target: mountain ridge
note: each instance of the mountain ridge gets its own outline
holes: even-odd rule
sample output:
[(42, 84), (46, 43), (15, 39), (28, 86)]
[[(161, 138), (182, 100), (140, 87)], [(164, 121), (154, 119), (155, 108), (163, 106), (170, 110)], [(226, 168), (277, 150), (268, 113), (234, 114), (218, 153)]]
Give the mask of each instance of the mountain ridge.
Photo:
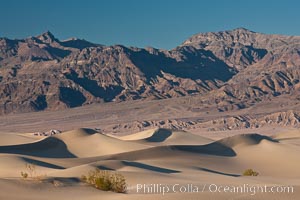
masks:
[[(227, 31), (202, 33), (194, 35), (172, 50), (163, 50), (150, 47), (146, 48), (128, 47), (120, 45), (107, 46), (96, 44), (80, 39), (75, 39), (60, 41), (49, 31), (37, 36), (24, 39), (11, 40), (6, 38), (0, 38), (0, 99), (2, 106), (0, 106), (0, 114), (46, 110), (55, 110), (86, 105), (96, 103), (142, 99), (156, 99), (173, 98), (192, 95), (198, 95), (211, 104), (217, 104), (221, 111), (249, 107), (253, 103), (278, 96), (287, 93), (294, 95), (299, 88), (300, 42), (300, 36), (268, 35), (254, 32), (244, 28), (239, 28)], [(234, 104), (242, 106), (235, 107)]]

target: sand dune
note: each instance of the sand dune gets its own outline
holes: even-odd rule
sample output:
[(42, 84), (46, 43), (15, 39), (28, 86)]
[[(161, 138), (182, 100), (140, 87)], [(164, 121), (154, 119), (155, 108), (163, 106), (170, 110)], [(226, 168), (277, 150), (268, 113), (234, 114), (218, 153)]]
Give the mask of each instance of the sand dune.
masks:
[(24, 134), (5, 133), (0, 133), (1, 135), (0, 145), (12, 145), (28, 143), (33, 142), (39, 139), (35, 137), (31, 137)]
[(73, 131), (65, 132), (60, 135), (54, 136), (62, 141), (63, 141), (69, 151), (77, 157), (89, 157), (106, 155), (119, 153), (131, 151), (141, 149), (149, 148), (149, 146), (131, 142), (125, 142), (121, 140), (111, 137), (102, 134), (90, 129), (79, 129)]
[(64, 169), (64, 167), (54, 164), (50, 162), (41, 161), (38, 159), (28, 157), (24, 156), (15, 155), (7, 154), (5, 155), (1, 154), (0, 157), (1, 168), (0, 173), (0, 177), (7, 178), (16, 177), (20, 177), (20, 172), (22, 171), (26, 171), (26, 164), (30, 164), (34, 162), (36, 175), (40, 175), (41, 176), (60, 169)]
[(19, 154), (35, 156), (41, 157), (60, 158), (68, 158), (77, 157), (69, 151), (66, 146), (64, 142), (55, 137), (49, 137), (39, 141), (31, 143), (22, 144), (16, 145), (10, 145), (0, 146), (0, 152), (2, 153)]
[(58, 158), (64, 158), (87, 157), (100, 156), (130, 151), (140, 149), (147, 148), (150, 146), (135, 143), (131, 142), (125, 142), (96, 132), (90, 129), (79, 129), (72, 131), (66, 132), (60, 135), (45, 138), (40, 140), (36, 142), (29, 143), (16, 145), (4, 145), (0, 146), (0, 152), (2, 153), (21, 154), (41, 157)]
[[(237, 185), (245, 183), (250, 184), (282, 184), (300, 187), (300, 161), (299, 157), (300, 149), (300, 141), (297, 132), (288, 132), (269, 137), (258, 134), (242, 134), (214, 141), (206, 138), (186, 132), (163, 129), (154, 129), (118, 138), (102, 134), (90, 129), (78, 129), (35, 141), (31, 139), (21, 140), (18, 135), (12, 137), (15, 141), (1, 143), (0, 152), (0, 199), (20, 199), (24, 196), (29, 199), (51, 199), (49, 195), (59, 199), (70, 199), (69, 192), (78, 194), (74, 199), (86, 199), (90, 200), (102, 198), (109, 199), (179, 199), (178, 195), (183, 198), (196, 199), (233, 199), (252, 199), (252, 196), (239, 194), (211, 194), (207, 191), (201, 194), (185, 193), (176, 195), (172, 193), (163, 196), (159, 194), (135, 194), (136, 184), (161, 183), (171, 185), (175, 183), (186, 184), (191, 183), (201, 185), (211, 183)], [(125, 175), (129, 186), (128, 194), (117, 194), (96, 190), (79, 182), (79, 177), (94, 168), (117, 171)], [(32, 163), (36, 166), (37, 174), (47, 175), (47, 179), (40, 183), (20, 180), (20, 172), (25, 170), (25, 163)], [(246, 168), (253, 168), (261, 174), (257, 177), (245, 177), (241, 175)], [(11, 195), (1, 192), (10, 187), (14, 187), (18, 194)], [(53, 180), (59, 182), (61, 186), (53, 186)], [(260, 199), (267, 199), (271, 196), (263, 194)], [(287, 198), (288, 194), (282, 194), (277, 197)], [(7, 139), (8, 135), (0, 135), (0, 142), (2, 137)], [(297, 192), (294, 199), (300, 196)], [(43, 188), (43, 190), (38, 189), (34, 187)]]
[(164, 145), (173, 145), (177, 144), (184, 145), (188, 144), (189, 145), (197, 144), (197, 145), (210, 143), (212, 140), (208, 138), (207, 138), (187, 132), (183, 131), (170, 130), (168, 129), (159, 128), (155, 129), (152, 129), (137, 133), (121, 137), (120, 138), (121, 140), (132, 141), (137, 141), (154, 145), (156, 144), (154, 143), (161, 143)]
[(222, 139), (218, 141), (220, 143), (224, 145), (232, 148), (238, 146), (243, 146), (254, 145), (258, 144), (264, 140), (272, 142), (278, 142), (277, 140), (273, 139), (270, 137), (258, 134), (240, 134), (242, 135), (238, 135)]
[(274, 135), (273, 138), (279, 140), (297, 139), (300, 139), (300, 130), (287, 130), (287, 131), (279, 133)]

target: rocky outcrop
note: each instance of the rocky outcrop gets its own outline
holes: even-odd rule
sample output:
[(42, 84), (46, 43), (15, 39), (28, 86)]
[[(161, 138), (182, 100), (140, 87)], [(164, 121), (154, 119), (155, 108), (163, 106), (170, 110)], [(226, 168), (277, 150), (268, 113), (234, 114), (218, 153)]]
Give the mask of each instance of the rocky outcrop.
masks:
[(271, 125), (274, 126), (288, 127), (292, 127), (296, 128), (300, 127), (300, 117), (299, 113), (290, 110), (285, 112), (278, 112), (261, 116), (256, 116), (242, 115), (226, 117), (219, 118), (212, 120), (205, 121), (199, 120), (185, 120), (179, 119), (157, 120), (136, 121), (129, 123), (116, 124), (109, 126), (107, 126), (101, 131), (105, 133), (116, 133), (120, 134), (133, 133), (150, 129), (157, 128), (164, 128), (176, 130), (187, 130), (200, 129), (208, 131), (222, 131), (231, 130), (252, 129), (259, 128)]

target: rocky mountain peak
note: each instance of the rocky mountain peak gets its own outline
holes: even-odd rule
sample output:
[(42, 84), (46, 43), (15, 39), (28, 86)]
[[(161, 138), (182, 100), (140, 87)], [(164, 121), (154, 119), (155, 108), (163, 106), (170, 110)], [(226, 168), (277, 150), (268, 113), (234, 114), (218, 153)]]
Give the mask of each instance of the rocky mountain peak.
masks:
[(249, 33), (255, 33), (255, 32), (246, 28), (242, 27), (237, 27), (239, 28), (236, 28), (230, 31), (233, 32), (239, 32), (242, 33), (240, 32)]
[(246, 45), (249, 45), (255, 41), (257, 35), (262, 35), (264, 34), (259, 34), (253, 31), (251, 31), (245, 28), (239, 28), (225, 31), (213, 32), (199, 33), (194, 35), (186, 40), (182, 45), (183, 46), (188, 46), (192, 45), (193, 46), (204, 47), (211, 44), (216, 44), (221, 42), (228, 45), (234, 45), (234, 43), (238, 43)]
[(54, 35), (49, 31), (47, 31), (43, 33), (42, 34), (37, 36), (38, 39), (45, 43), (48, 43), (49, 44), (55, 41), (56, 41), (57, 43), (58, 39), (56, 39)]

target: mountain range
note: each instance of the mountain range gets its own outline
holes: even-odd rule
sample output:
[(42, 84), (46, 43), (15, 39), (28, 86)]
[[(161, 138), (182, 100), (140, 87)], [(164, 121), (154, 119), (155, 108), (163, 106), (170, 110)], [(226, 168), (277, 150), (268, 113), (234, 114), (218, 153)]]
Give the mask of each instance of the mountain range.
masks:
[(220, 112), (248, 108), (260, 102), (271, 101), (276, 98), (287, 97), (296, 101), (300, 101), (300, 36), (271, 35), (254, 32), (241, 27), (233, 30), (216, 32), (200, 33), (194, 35), (172, 50), (167, 50), (151, 48), (126, 47), (121, 45), (106, 46), (92, 43), (82, 39), (73, 38), (62, 41), (58, 39), (49, 31), (37, 36), (24, 39), (16, 39), (0, 38), (0, 114), (48, 110), (57, 110), (99, 103), (124, 101), (174, 98), (185, 96), (196, 96), (201, 99), (201, 103), (217, 105)]

